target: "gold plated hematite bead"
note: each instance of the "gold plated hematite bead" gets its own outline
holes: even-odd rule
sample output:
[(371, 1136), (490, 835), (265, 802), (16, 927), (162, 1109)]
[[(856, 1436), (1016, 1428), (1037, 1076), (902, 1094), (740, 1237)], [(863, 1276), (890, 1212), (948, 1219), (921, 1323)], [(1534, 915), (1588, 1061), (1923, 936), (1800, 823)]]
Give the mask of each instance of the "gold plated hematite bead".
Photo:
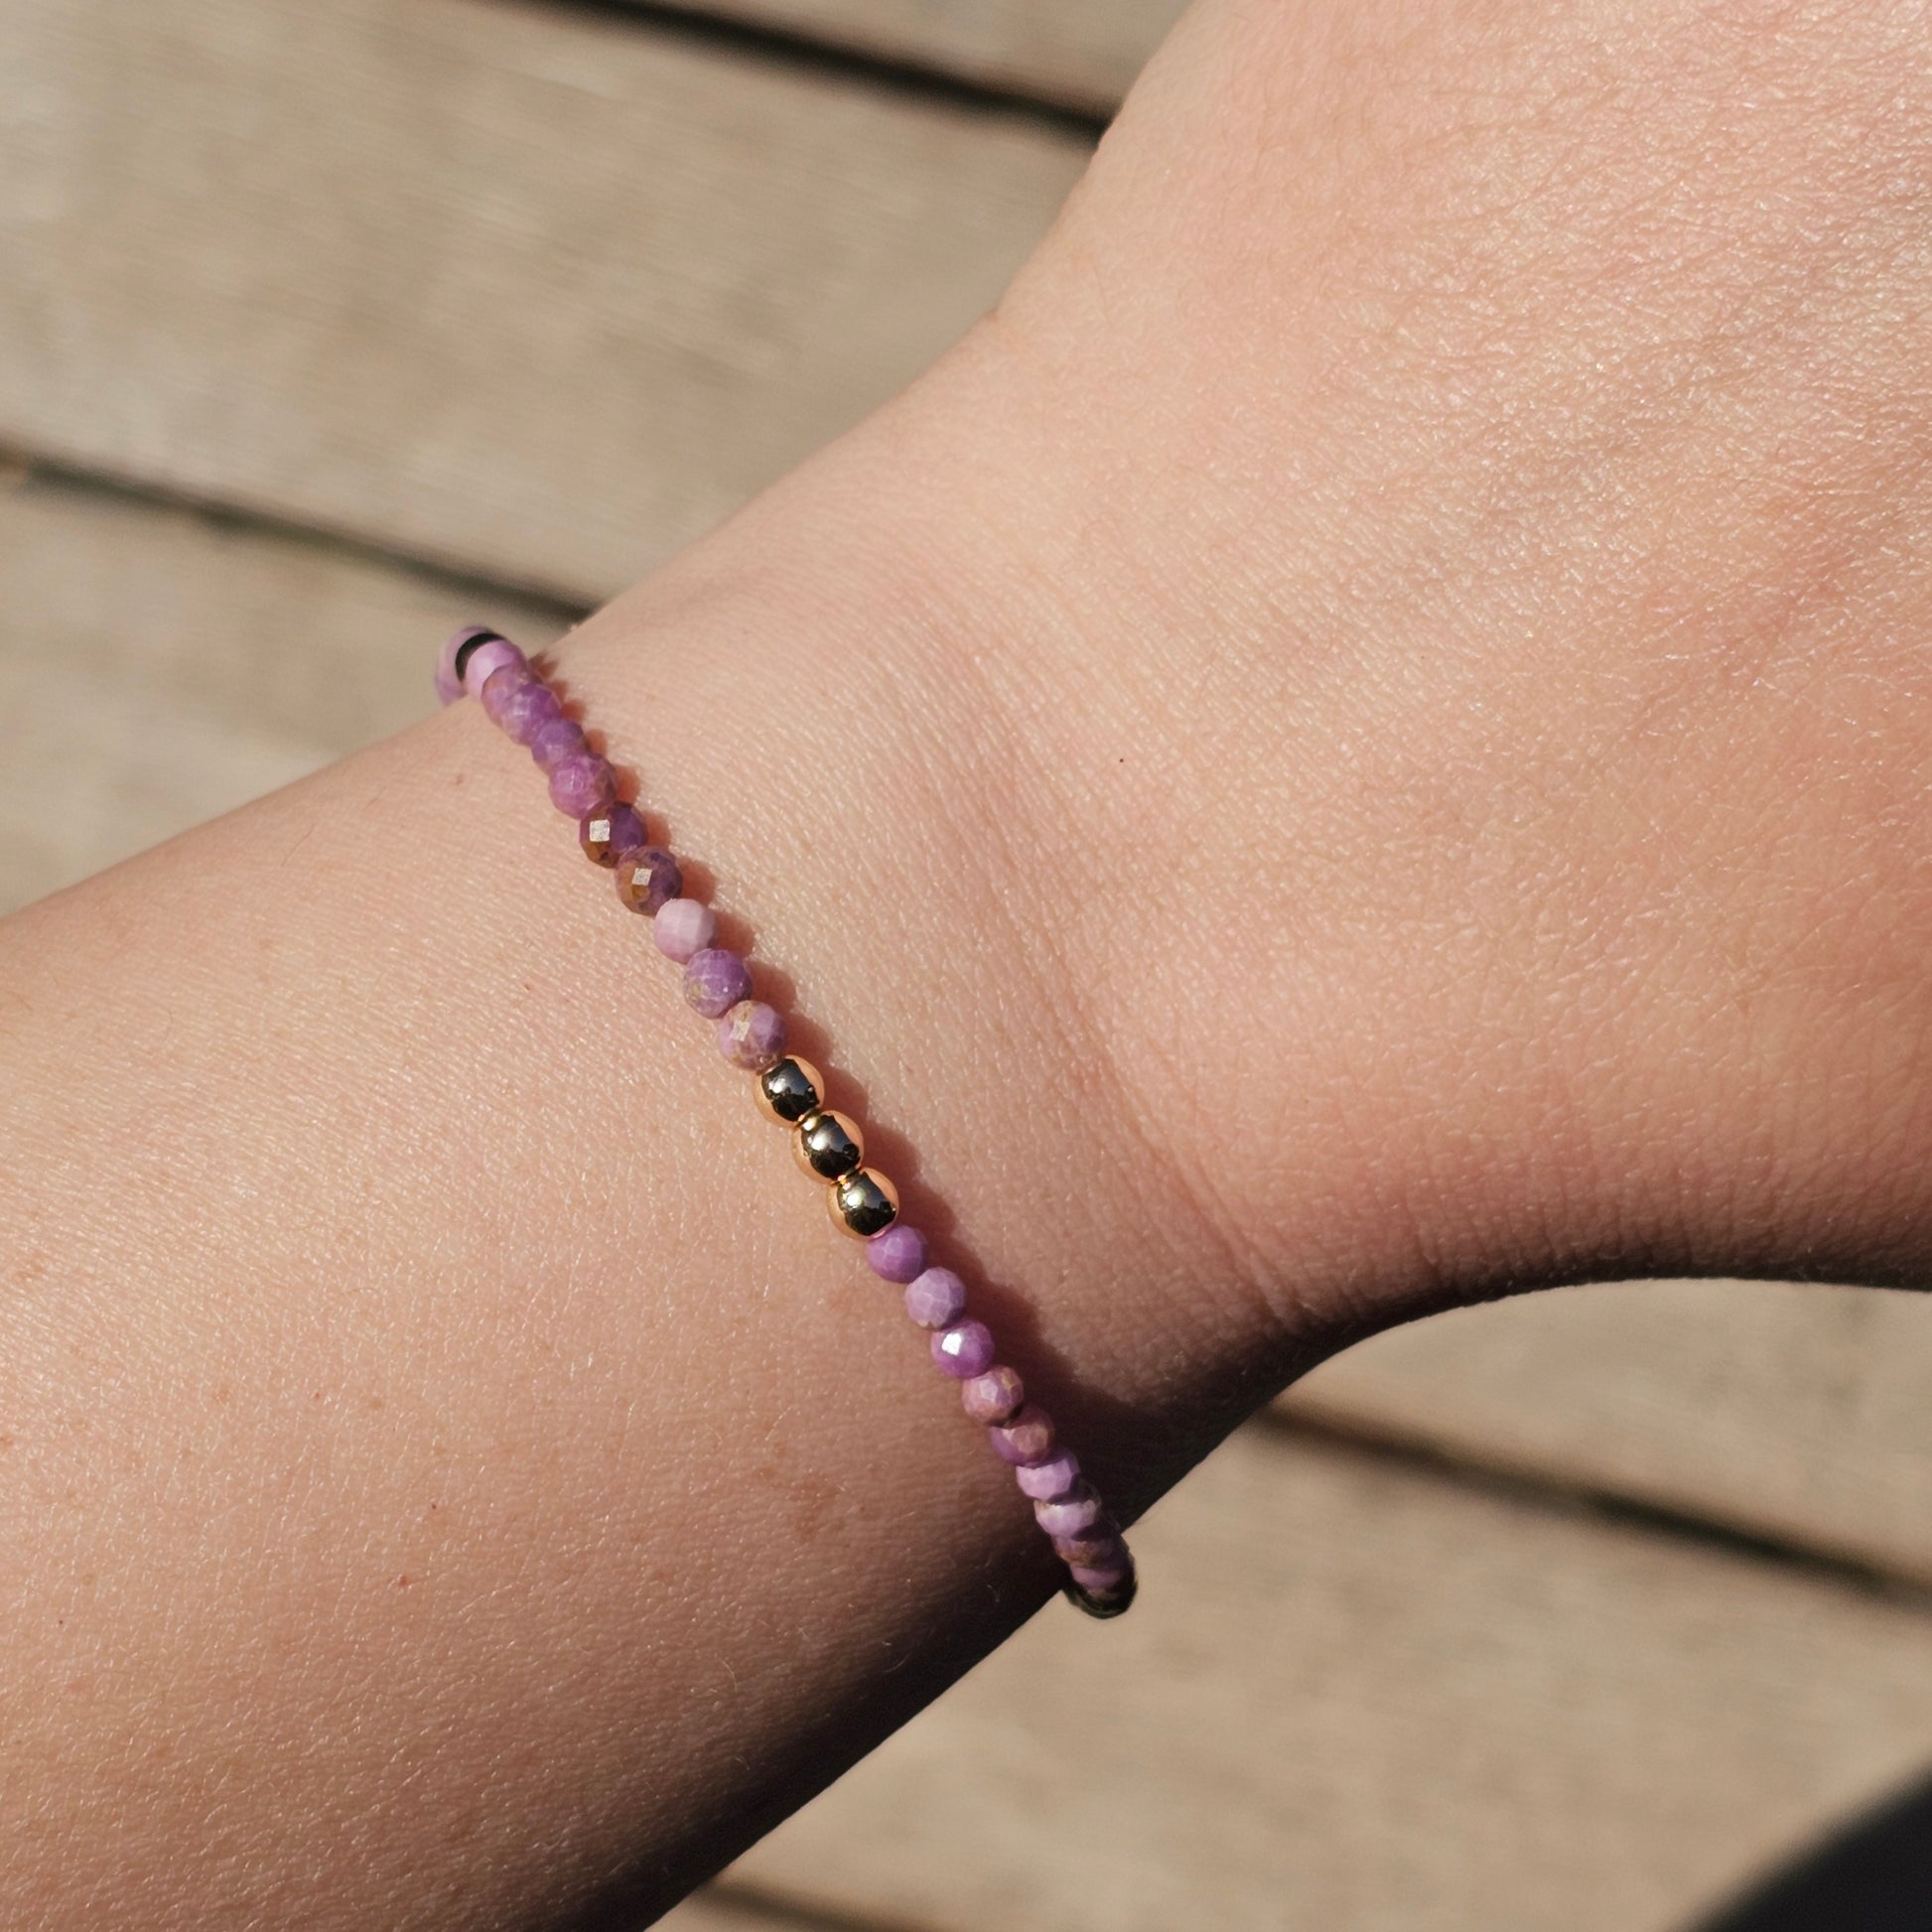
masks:
[(796, 1055), (788, 1055), (757, 1075), (756, 1089), (759, 1105), (766, 1118), (782, 1125), (795, 1125), (822, 1107), (824, 1091), (822, 1079), (815, 1067)]
[(874, 1170), (863, 1167), (833, 1184), (828, 1193), (828, 1204), (834, 1221), (849, 1234), (866, 1240), (890, 1227), (897, 1216), (898, 1200), (897, 1189), (888, 1177)]
[(793, 1150), (802, 1170), (823, 1181), (835, 1181), (857, 1170), (863, 1161), (863, 1140), (858, 1126), (844, 1115), (832, 1110), (817, 1110), (800, 1120)]

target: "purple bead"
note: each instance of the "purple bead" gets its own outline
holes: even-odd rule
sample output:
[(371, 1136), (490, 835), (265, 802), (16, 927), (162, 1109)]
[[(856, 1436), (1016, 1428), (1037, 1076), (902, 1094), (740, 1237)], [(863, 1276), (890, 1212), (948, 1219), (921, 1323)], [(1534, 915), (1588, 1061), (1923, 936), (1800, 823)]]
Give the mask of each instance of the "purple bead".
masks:
[(1065, 1496), (1072, 1488), (1080, 1474), (1078, 1460), (1069, 1450), (1060, 1449), (1041, 1463), (1016, 1468), (1016, 1479), (1024, 1494), (1035, 1501), (1053, 1501)]
[(470, 651), (462, 672), (462, 682), (465, 694), (479, 696), (490, 677), (500, 670), (509, 667), (521, 667), (527, 670), (527, 661), (518, 647), (493, 634)]
[(615, 773), (606, 759), (587, 753), (563, 759), (551, 769), (549, 787), (552, 802), (567, 816), (581, 820), (615, 800)]
[[(555, 692), (540, 678), (533, 675), (517, 685), (502, 699), (493, 715), (506, 736), (519, 745), (529, 747), (538, 733), (561, 718), (561, 706)], [(484, 687), (485, 704), (490, 696), (490, 687)]]
[(622, 861), (617, 866), (616, 883), (620, 898), (628, 908), (654, 918), (669, 903), (675, 901), (682, 885), (681, 871), (672, 856), (661, 849), (645, 846)]
[(1110, 1594), (1129, 1582), (1134, 1574), (1132, 1560), (1123, 1543), (1119, 1557), (1101, 1566), (1070, 1565), (1069, 1570), (1073, 1581), (1089, 1591), (1103, 1595)]
[(1083, 1479), (1075, 1484), (1066, 1496), (1056, 1500), (1035, 1502), (1035, 1513), (1041, 1530), (1054, 1540), (1083, 1535), (1093, 1530), (1103, 1517), (1103, 1506), (1098, 1494)]
[[(941, 1267), (932, 1267), (924, 1270), (904, 1288), (904, 1306), (909, 1318), (919, 1326), (929, 1329), (943, 1329), (958, 1321), (964, 1311), (967, 1298), (965, 1284), (955, 1272)], [(953, 1373), (977, 1374), (980, 1370), (972, 1369)]]
[(656, 910), (653, 922), (653, 935), (660, 952), (678, 963), (686, 963), (698, 952), (710, 947), (716, 931), (716, 917), (711, 908), (695, 900), (673, 897)]
[(586, 756), (589, 750), (588, 741), (582, 727), (575, 722), (560, 715), (556, 719), (538, 728), (529, 743), (531, 755), (540, 767), (548, 773), (567, 759)]
[(1024, 1385), (1016, 1370), (1000, 1364), (964, 1382), (961, 1392), (963, 1408), (973, 1421), (988, 1425), (1002, 1424), (1019, 1413), (1025, 1403)]
[(684, 978), (685, 998), (694, 1009), (707, 1018), (718, 1019), (751, 994), (751, 977), (744, 958), (729, 949), (706, 947), (693, 954), (687, 963)]
[(455, 702), (465, 694), (465, 687), (457, 672), (456, 663), (459, 652), (474, 639), (492, 639), (498, 634), (486, 626), (466, 625), (453, 632), (445, 641), (439, 654), (435, 675), (435, 689), (445, 705)]
[(1110, 1520), (1103, 1517), (1094, 1529), (1069, 1536), (1056, 1536), (1051, 1539), (1055, 1552), (1069, 1567), (1097, 1570), (1112, 1568), (1125, 1562), (1128, 1554), (1124, 1542)]
[(899, 1221), (883, 1233), (871, 1239), (866, 1246), (866, 1257), (874, 1272), (885, 1280), (899, 1284), (910, 1284), (926, 1266), (926, 1241), (916, 1228)]
[(630, 804), (618, 803), (583, 816), (579, 824), (580, 841), (586, 853), (595, 863), (614, 868), (641, 852), (648, 843), (643, 819)]
[(989, 1429), (989, 1442), (1002, 1459), (1015, 1466), (1029, 1466), (1042, 1463), (1053, 1453), (1056, 1447), (1055, 1429), (1049, 1415), (1036, 1404), (1029, 1403), (1006, 1422)]
[(536, 680), (526, 663), (517, 663), (499, 667), (482, 687), (479, 696), (483, 709), (489, 718), (500, 725), (502, 707), (512, 694)]
[(746, 999), (730, 1009), (718, 1022), (718, 1037), (722, 1054), (735, 1065), (750, 1071), (762, 1071), (783, 1055), (786, 1026), (781, 1015), (767, 1004)]
[(956, 1322), (933, 1333), (930, 1346), (934, 1363), (945, 1374), (962, 1379), (978, 1376), (993, 1365), (995, 1350), (994, 1338), (984, 1323), (970, 1319)]

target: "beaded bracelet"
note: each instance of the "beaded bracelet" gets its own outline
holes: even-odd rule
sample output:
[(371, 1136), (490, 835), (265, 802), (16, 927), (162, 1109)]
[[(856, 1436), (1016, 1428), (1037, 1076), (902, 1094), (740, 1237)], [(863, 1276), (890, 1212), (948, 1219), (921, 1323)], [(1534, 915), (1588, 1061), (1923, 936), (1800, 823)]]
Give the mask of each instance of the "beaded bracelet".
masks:
[(715, 1023), (724, 1057), (756, 1075), (756, 1096), (765, 1117), (795, 1129), (794, 1151), (802, 1171), (828, 1184), (828, 1206), (836, 1226), (866, 1243), (866, 1257), (877, 1276), (903, 1287), (906, 1312), (929, 1335), (932, 1360), (944, 1374), (959, 1381), (965, 1414), (986, 1428), (993, 1449), (1009, 1465), (1069, 1575), (1063, 1593), (1096, 1618), (1116, 1617), (1129, 1607), (1136, 1592), (1136, 1571), (1122, 1535), (1040, 1406), (1028, 1400), (1018, 1372), (996, 1361), (994, 1338), (985, 1323), (967, 1315), (965, 1283), (949, 1268), (928, 1265), (925, 1236), (899, 1219), (897, 1189), (886, 1175), (865, 1165), (861, 1130), (848, 1116), (824, 1106), (825, 1088), (817, 1068), (785, 1050), (785, 1019), (770, 1006), (752, 998), (751, 971), (742, 955), (713, 943), (717, 921), (711, 908), (682, 895), (682, 872), (670, 853), (650, 844), (638, 809), (618, 799), (616, 772), (518, 648), (487, 627), (470, 625), (446, 640), (435, 680), (444, 704), (472, 694), (510, 740), (527, 748), (548, 778), (551, 800), (578, 823), (582, 850), (597, 864), (615, 871), (619, 897), (627, 908), (650, 917), (657, 949), (682, 968), (686, 1001)]

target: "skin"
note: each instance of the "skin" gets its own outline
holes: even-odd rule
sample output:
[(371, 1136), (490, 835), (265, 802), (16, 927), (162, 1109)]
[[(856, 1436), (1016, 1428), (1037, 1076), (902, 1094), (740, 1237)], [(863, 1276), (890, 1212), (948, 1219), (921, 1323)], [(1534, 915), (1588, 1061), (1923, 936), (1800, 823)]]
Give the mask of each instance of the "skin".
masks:
[[(1216, 0), (1189, 15), (1134, 95), (1061, 222), (998, 311), (910, 392), (568, 639), (560, 671), (783, 1005), (1025, 1372), (1131, 1515), (1289, 1376), (1359, 1334), (1446, 1304), (1582, 1278), (1696, 1271), (1917, 1283), (1932, 1231), (1932, 47), (1905, 5)], [(469, 706), (0, 925), (0, 1807), (7, 1924), (586, 1926), (661, 1908), (919, 1706), (1035, 1606), (1053, 1580), (1025, 1511), (656, 959), (551, 812), (526, 761)]]

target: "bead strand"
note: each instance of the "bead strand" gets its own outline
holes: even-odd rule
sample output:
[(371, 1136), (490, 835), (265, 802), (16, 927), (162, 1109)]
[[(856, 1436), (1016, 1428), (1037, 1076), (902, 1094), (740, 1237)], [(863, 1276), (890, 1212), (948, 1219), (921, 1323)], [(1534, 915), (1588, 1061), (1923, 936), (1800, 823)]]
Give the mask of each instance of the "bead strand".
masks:
[(509, 739), (526, 748), (547, 777), (553, 804), (577, 822), (581, 848), (594, 863), (614, 873), (620, 901), (650, 919), (656, 949), (682, 969), (684, 999), (715, 1025), (722, 1056), (755, 1076), (756, 1100), (766, 1118), (790, 1130), (800, 1170), (826, 1186), (827, 1209), (840, 1230), (862, 1241), (873, 1273), (902, 1289), (906, 1314), (929, 1338), (930, 1359), (942, 1374), (957, 1381), (965, 1414), (984, 1429), (995, 1455), (1013, 1468), (1018, 1486), (1068, 1573), (1065, 1594), (1097, 1618), (1120, 1615), (1133, 1602), (1138, 1578), (1123, 1536), (1042, 1407), (1029, 1399), (1018, 1371), (998, 1361), (992, 1330), (968, 1312), (967, 1286), (954, 1270), (930, 1263), (925, 1235), (898, 1218), (898, 1194), (889, 1176), (865, 1164), (863, 1134), (855, 1121), (825, 1104), (826, 1087), (816, 1067), (786, 1049), (786, 1022), (776, 1009), (754, 998), (751, 968), (739, 953), (716, 944), (716, 918), (711, 908), (684, 897), (681, 871), (671, 853), (649, 844), (642, 813), (620, 798), (616, 771), (563, 710), (556, 693), (518, 648), (487, 627), (472, 626), (456, 632), (444, 645), (435, 681), (445, 704), (470, 694)]

